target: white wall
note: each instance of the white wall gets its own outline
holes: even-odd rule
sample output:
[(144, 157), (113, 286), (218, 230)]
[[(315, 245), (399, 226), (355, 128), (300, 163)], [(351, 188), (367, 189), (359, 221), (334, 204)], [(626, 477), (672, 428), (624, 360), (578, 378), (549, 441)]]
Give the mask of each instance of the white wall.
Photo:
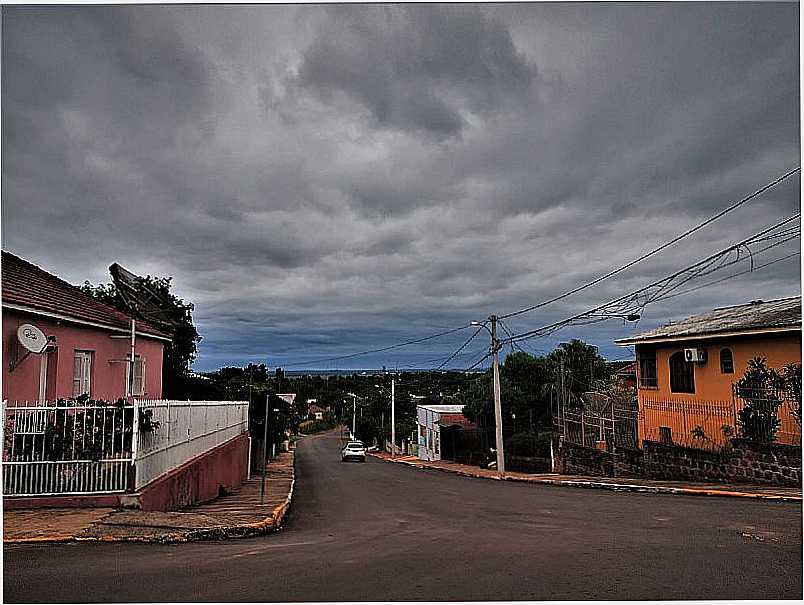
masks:
[[(421, 406), (417, 406), (417, 421), (418, 453), (419, 459), (431, 461), (441, 459), (440, 452), (440, 426), (437, 424), (440, 419), (440, 414)], [(425, 435), (422, 437), (422, 427), (424, 427)]]
[(151, 481), (248, 430), (248, 402), (181, 401), (161, 400), (136, 400), (135, 421), (139, 420), (137, 410), (150, 411), (153, 421), (159, 422), (159, 428), (150, 432), (144, 431), (140, 425), (135, 453), (136, 479), (135, 488), (139, 489)]

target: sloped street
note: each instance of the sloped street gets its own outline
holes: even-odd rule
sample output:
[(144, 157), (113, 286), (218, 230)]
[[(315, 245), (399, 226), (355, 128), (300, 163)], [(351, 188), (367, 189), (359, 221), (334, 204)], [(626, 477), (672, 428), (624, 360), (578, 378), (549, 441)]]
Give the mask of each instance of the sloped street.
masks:
[(4, 547), (4, 595), (6, 602), (193, 601), (299, 601), (649, 599), (793, 599), (802, 597), (801, 503), (618, 492), (475, 479), (370, 459), (364, 464), (340, 463), (338, 433), (303, 438), (297, 449), (297, 484), (286, 528), (277, 534), (239, 540), (177, 544), (115, 544), (13, 545)]

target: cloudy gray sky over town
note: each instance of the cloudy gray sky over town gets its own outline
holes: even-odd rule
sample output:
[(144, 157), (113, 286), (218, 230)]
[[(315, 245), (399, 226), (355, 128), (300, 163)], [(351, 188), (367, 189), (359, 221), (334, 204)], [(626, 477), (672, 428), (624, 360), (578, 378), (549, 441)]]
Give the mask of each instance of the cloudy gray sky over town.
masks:
[[(799, 33), (798, 4), (716, 4), (270, 5), (252, 6), (2, 7), (2, 246), (73, 283), (108, 281), (107, 265), (115, 261), (138, 273), (173, 276), (176, 294), (196, 304), (195, 319), (202, 336), (196, 370), (254, 361), (290, 367), (421, 337), (533, 304), (588, 281), (668, 240), (800, 164)], [(564, 318), (657, 279), (799, 211), (798, 174), (693, 236), (610, 280), (558, 303), (511, 319), (507, 327), (518, 333)], [(649, 306), (637, 326), (617, 321), (567, 329), (526, 345), (537, 352), (573, 337), (584, 338), (613, 360), (631, 355), (611, 340), (716, 306), (799, 294), (799, 256), (764, 269)], [(311, 364), (320, 369), (435, 365), (472, 334), (467, 331), (385, 353)], [(451, 365), (466, 367), (488, 344), (480, 336)], [(756, 258), (756, 265), (793, 253), (801, 246), (798, 239)], [(704, 279), (700, 283), (744, 270), (747, 262)]]

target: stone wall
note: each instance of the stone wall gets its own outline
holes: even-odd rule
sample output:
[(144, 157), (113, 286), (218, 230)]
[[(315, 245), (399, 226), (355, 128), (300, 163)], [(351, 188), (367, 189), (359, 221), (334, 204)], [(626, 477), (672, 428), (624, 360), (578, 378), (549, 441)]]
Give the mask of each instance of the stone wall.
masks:
[(559, 448), (560, 472), (566, 474), (578, 474), (615, 477), (641, 477), (654, 479), (763, 484), (782, 486), (800, 486), (802, 477), (801, 447), (782, 444), (763, 444), (740, 439), (733, 439), (729, 448), (716, 452), (650, 441), (644, 441), (642, 450), (627, 448), (615, 448), (608, 452), (564, 442)]
[(643, 477), (643, 467), (644, 451), (640, 449), (635, 448), (615, 447), (613, 451), (614, 465), (614, 472), (613, 476), (618, 477), (636, 478)]
[(571, 474), (601, 476), (613, 476), (614, 468), (614, 455), (606, 451), (587, 447), (564, 441), (559, 448), (559, 466), (561, 474)]

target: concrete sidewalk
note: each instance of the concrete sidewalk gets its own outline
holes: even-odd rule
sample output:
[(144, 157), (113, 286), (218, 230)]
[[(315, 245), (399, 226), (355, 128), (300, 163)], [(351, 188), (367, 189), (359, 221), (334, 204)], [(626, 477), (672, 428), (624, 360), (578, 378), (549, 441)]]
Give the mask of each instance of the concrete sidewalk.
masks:
[(784, 501), (802, 501), (802, 488), (777, 487), (745, 484), (720, 484), (710, 483), (603, 477), (572, 475), (546, 474), (531, 474), (516, 472), (506, 472), (502, 479), (496, 471), (444, 460), (436, 461), (425, 461), (410, 455), (393, 457), (385, 452), (369, 454), (375, 457), (391, 462), (400, 463), (419, 468), (432, 469), (470, 477), (524, 482), (559, 486), (604, 489), (619, 491), (627, 491), (706, 496), (737, 497)]
[(281, 526), (291, 501), (295, 479), (294, 466), (294, 452), (280, 454), (267, 468), (264, 504), (260, 504), (261, 476), (258, 472), (236, 490), (211, 502), (175, 512), (149, 512), (137, 510), (99, 508), (83, 509), (77, 508), (16, 510), (3, 512), (3, 539), (5, 544), (20, 543), (87, 541), (168, 542), (181, 542), (251, 536), (275, 530)]

